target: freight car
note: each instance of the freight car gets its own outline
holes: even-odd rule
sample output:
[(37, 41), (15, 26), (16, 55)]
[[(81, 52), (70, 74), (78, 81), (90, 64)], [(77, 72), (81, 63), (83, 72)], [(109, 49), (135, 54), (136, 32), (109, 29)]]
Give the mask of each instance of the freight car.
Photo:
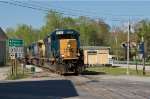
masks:
[(83, 54), (83, 50), (81, 48), (80, 50), (79, 34), (78, 32), (72, 29), (65, 29), (61, 30), (56, 30), (45, 37), (43, 39), (33, 43), (29, 46), (26, 49), (26, 58), (24, 59), (27, 59), (28, 63), (40, 66), (44, 66), (47, 67), (56, 72), (59, 72), (60, 74), (71, 73), (79, 73), (83, 70), (84, 66)]

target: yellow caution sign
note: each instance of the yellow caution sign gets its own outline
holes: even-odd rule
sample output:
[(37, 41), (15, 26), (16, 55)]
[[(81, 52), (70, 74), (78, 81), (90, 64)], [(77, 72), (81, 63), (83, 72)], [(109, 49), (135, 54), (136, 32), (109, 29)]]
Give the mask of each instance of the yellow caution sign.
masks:
[(15, 60), (15, 56), (14, 56), (9, 57), (13, 60), (14, 58)]

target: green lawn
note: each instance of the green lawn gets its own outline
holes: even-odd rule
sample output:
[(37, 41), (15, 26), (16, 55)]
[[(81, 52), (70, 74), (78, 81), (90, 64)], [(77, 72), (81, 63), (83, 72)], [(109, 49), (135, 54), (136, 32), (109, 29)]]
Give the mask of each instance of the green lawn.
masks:
[[(104, 73), (106, 75), (117, 75), (115, 76), (120, 75), (126, 75), (126, 70), (128, 69), (124, 68), (120, 68), (106, 67), (90, 67), (85, 69), (89, 71), (94, 71)], [(135, 69), (129, 69), (130, 75), (141, 76), (146, 76), (150, 77), (150, 72), (146, 72), (146, 75), (143, 75), (143, 71), (142, 70), (138, 70), (138, 75)]]

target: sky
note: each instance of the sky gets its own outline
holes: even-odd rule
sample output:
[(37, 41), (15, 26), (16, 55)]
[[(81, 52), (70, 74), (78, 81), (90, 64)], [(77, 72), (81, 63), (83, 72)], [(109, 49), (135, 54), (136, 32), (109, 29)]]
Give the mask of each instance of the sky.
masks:
[[(149, 12), (150, 6), (150, 1), (102, 1), (96, 0), (98, 1), (88, 0), (73, 0), (68, 1), (62, 0), (56, 0), (50, 1), (52, 0), (42, 1), (37, 0), (35, 1), (30, 0), (24, 1), (20, 0), (20, 1), (9, 0), (5, 0), (4, 2), (0, 0), (0, 13), (1, 11), (0, 18), (0, 26), (4, 31), (8, 28), (11, 27), (16, 28), (18, 24), (26, 24), (38, 29), (39, 28), (43, 26), (45, 22), (44, 17), (46, 15), (47, 11), (44, 10), (46, 10), (53, 9), (63, 14), (63, 16), (70, 16), (74, 18), (78, 18), (77, 17), (82, 15), (87, 16), (94, 19), (98, 20), (98, 18), (104, 19), (106, 23), (107, 23), (111, 26), (115, 25), (120, 26), (125, 21), (123, 20), (138, 21), (145, 18), (150, 18), (150, 10)], [(28, 6), (33, 7), (37, 9), (27, 8)], [(22, 5), (21, 6), (17, 6), (20, 5)], [(22, 7), (23, 4), (24, 7)], [(13, 5), (16, 4), (18, 5)]]

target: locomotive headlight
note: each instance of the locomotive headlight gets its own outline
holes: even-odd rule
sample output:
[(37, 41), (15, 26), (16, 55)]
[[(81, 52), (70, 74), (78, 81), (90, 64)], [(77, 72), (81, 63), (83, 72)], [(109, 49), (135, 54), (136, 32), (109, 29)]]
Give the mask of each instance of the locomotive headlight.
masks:
[(69, 41), (68, 43), (68, 47), (71, 47), (71, 45)]
[(64, 57), (63, 53), (62, 55), (61, 55), (63, 59)]

